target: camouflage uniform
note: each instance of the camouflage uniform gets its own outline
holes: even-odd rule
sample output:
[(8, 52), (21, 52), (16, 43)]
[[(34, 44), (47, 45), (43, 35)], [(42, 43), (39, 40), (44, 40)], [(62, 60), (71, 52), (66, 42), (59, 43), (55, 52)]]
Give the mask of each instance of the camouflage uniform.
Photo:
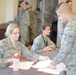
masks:
[(32, 42), (34, 39), (35, 38), (38, 36), (39, 32), (38, 33), (39, 28), (37, 20), (38, 19), (37, 15), (34, 11), (30, 13), (30, 23), (32, 28), (31, 29), (31, 36), (30, 37), (32, 38), (30, 38)]
[(58, 35), (61, 41), (63, 34), (66, 24), (62, 23), (59, 19), (58, 22)]
[(53, 62), (57, 63), (57, 64), (61, 61), (67, 56), (67, 60), (66, 63), (67, 69), (66, 73), (68, 73), (65, 75), (76, 75), (76, 16), (75, 15), (71, 17), (66, 26), (64, 30), (64, 32), (61, 43), (61, 48), (60, 46), (59, 52), (55, 58), (54, 57)]
[(25, 8), (21, 7), (19, 10), (18, 18), (19, 22), (18, 20), (19, 23), (21, 35), (21, 41), (25, 46), (26, 42), (29, 42), (29, 32), (30, 20), (30, 16), (28, 10)]
[[(6, 63), (6, 59), (11, 58), (12, 58), (12, 56), (16, 53), (17, 53), (21, 56), (25, 57), (30, 60), (38, 61), (39, 55), (32, 53), (24, 46), (25, 45), (20, 42), (18, 40), (14, 46), (12, 43), (11, 43), (9, 38), (7, 38), (0, 41), (0, 66), (2, 67), (6, 67), (8, 63)], [(12, 63), (12, 62), (11, 61), (11, 63)]]
[[(34, 42), (31, 48), (31, 51), (37, 53), (39, 53), (43, 51), (42, 49), (45, 47), (46, 47), (45, 42), (44, 44), (44, 39), (42, 38), (42, 34), (39, 35), (39, 36), (34, 39)], [(55, 45), (48, 37), (45, 39), (47, 42), (47, 46), (49, 46), (50, 46), (54, 49), (55, 49)]]

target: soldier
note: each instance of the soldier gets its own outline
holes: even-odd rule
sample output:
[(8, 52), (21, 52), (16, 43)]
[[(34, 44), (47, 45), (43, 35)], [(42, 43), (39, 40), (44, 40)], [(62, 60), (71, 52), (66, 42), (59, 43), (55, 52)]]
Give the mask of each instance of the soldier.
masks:
[(30, 16), (28, 10), (30, 7), (29, 3), (27, 2), (21, 1), (19, 2), (20, 6), (18, 15), (18, 19), (17, 17), (19, 24), (20, 29), (21, 33), (20, 31), (21, 38), (20, 39), (21, 41), (25, 46), (26, 42), (29, 42), (29, 32), (30, 20)]
[(34, 39), (35, 38), (38, 36), (39, 32), (38, 33), (39, 27), (38, 21), (39, 23), (40, 21), (38, 18), (39, 12), (40, 14), (40, 9), (39, 8), (35, 8), (37, 9), (33, 11), (30, 13), (30, 17), (31, 21), (30, 19), (31, 29), (31, 33), (30, 36), (31, 34), (30, 38), (31, 36), (30, 41), (31, 43)]
[[(63, 35), (64, 29), (66, 25), (66, 23), (61, 22), (63, 21), (58, 20), (58, 35), (61, 41)], [(70, 7), (72, 9), (73, 4), (71, 0), (68, 0), (64, 3), (67, 3)], [(63, 2), (62, 1), (62, 3), (63, 3)]]
[(32, 53), (27, 49), (28, 48), (24, 46), (26, 45), (22, 44), (19, 40), (18, 42), (20, 32), (19, 27), (15, 24), (11, 24), (9, 25), (8, 26), (5, 34), (7, 38), (6, 38), (2, 40), (0, 40), (0, 65), (1, 67), (5, 67), (11, 64), (12, 64), (13, 59), (12, 61), (12, 59), (13, 55), (17, 53), (19, 56), (22, 56), (28, 59), (29, 60), (33, 60), (37, 62), (39, 60), (45, 60), (49, 58), (45, 56), (41, 56), (37, 54), (33, 53)]
[(67, 24), (64, 30), (63, 36), (61, 41), (61, 45), (59, 51), (59, 52), (56, 57), (55, 57), (51, 63), (51, 66), (56, 67), (56, 65), (60, 62), (67, 56), (66, 63), (66, 75), (76, 75), (76, 16), (72, 11), (68, 5), (67, 3), (61, 3), (63, 4), (59, 4), (56, 9), (56, 14), (57, 12), (58, 17), (63, 23), (67, 23)]
[(42, 34), (41, 34), (37, 37), (35, 38), (32, 46), (31, 49), (32, 52), (39, 53), (45, 51), (54, 50), (55, 49), (55, 45), (48, 37), (48, 36), (50, 33), (50, 26), (48, 25), (43, 25), (42, 28)]

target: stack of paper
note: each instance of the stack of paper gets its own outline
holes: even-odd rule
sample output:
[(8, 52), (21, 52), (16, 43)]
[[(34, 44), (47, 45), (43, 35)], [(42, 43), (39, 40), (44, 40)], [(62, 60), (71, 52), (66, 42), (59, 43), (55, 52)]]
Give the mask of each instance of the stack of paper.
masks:
[(40, 61), (35, 65), (31, 67), (36, 68), (37, 68), (37, 72), (38, 71), (49, 73), (54, 74), (58, 74), (62, 71), (66, 71), (66, 67), (64, 63), (60, 62), (56, 67), (52, 67), (50, 64), (51, 60), (48, 60), (44, 61)]
[(48, 66), (50, 64), (51, 60), (43, 60), (45, 61), (40, 61), (35, 65), (31, 66), (34, 68), (44, 68)]

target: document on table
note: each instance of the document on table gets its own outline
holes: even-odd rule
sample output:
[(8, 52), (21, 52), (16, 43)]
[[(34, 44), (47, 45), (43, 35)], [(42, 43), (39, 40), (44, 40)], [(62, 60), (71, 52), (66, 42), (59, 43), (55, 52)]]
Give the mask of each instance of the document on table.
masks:
[[(24, 62), (19, 62), (19, 69), (27, 70), (31, 68), (33, 63), (35, 62), (33, 61), (34, 62), (26, 61)], [(9, 68), (13, 68), (13, 65), (12, 65), (10, 66), (9, 67)]]
[(35, 65), (31, 66), (34, 68), (44, 68), (48, 66), (50, 64), (51, 60), (43, 60), (45, 61), (40, 61)]
[(45, 61), (40, 61), (35, 65), (31, 67), (36, 68), (37, 68), (37, 71), (48, 73), (53, 74), (58, 74), (62, 71), (66, 71), (66, 67), (64, 63), (60, 62), (56, 67), (52, 67), (50, 64), (51, 60), (47, 60)]

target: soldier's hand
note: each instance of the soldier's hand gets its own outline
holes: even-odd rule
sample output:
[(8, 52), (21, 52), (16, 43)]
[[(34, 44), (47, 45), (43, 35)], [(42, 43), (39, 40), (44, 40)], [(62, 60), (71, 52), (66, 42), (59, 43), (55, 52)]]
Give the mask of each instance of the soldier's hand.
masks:
[(13, 58), (8, 58), (10, 59), (6, 59), (7, 62), (13, 62)]
[(57, 64), (56, 64), (53, 62), (51, 62), (50, 65), (52, 68), (55, 68)]
[(46, 51), (52, 51), (54, 49), (50, 47), (46, 49), (48, 50)]
[(53, 50), (50, 46), (46, 46), (48, 47), (43, 48), (43, 51), (46, 51)]

